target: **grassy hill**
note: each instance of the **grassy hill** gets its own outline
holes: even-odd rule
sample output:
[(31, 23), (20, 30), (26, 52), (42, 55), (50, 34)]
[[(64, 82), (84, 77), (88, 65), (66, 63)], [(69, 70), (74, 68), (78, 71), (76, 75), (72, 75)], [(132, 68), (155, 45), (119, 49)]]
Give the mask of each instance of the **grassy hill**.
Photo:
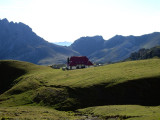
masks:
[[(61, 112), (67, 116), (60, 119), (64, 119), (67, 117), (71, 119), (79, 119), (83, 116), (78, 116), (68, 115), (68, 113), (58, 111), (57, 110), (61, 110), (64, 111), (82, 109), (78, 111), (86, 114), (90, 111), (89, 113), (105, 117), (110, 116), (111, 113), (107, 113), (100, 114), (101, 107), (92, 107), (95, 106), (104, 106), (105, 110), (112, 111), (117, 105), (117, 112), (113, 112), (116, 114), (111, 114), (111, 116), (116, 116), (123, 119), (130, 119), (133, 117), (138, 119), (148, 115), (156, 116), (160, 117), (157, 113), (149, 110), (150, 109), (156, 109), (153, 111), (160, 111), (158, 105), (160, 105), (160, 95), (159, 91), (160, 79), (160, 59), (148, 59), (150, 60), (145, 60), (125, 62), (107, 65), (99, 67), (66, 71), (59, 70), (55, 69), (45, 66), (41, 66), (25, 62), (17, 61), (0, 61), (0, 75), (2, 79), (0, 80), (0, 84), (2, 88), (0, 92), (1, 93), (0, 98), (0, 118), (4, 116), (1, 113), (7, 116), (9, 115), (1, 111), (15, 111), (15, 109), (20, 109), (22, 115), (26, 115), (22, 111), (27, 111), (24, 106), (28, 106), (38, 111), (38, 112), (34, 114), (40, 114), (46, 111), (46, 108), (49, 112), (46, 113), (49, 118), (51, 112), (55, 112), (57, 119), (61, 117)], [(124, 105), (127, 109), (131, 109), (126, 105), (133, 105), (132, 110), (127, 110), (126, 113), (123, 113), (123, 118), (121, 112), (119, 111), (124, 109)], [(138, 112), (133, 115), (131, 114), (134, 109), (137, 109), (136, 105), (144, 110)], [(58, 109), (56, 110), (49, 108), (41, 107), (42, 111), (37, 106), (46, 106)], [(13, 112), (11, 112), (11, 114), (16, 114)], [(125, 118), (124, 116), (131, 116)], [(151, 108), (150, 106), (156, 106)], [(144, 114), (138, 113), (140, 112)], [(147, 106), (149, 107), (142, 107)]]
[(110, 105), (106, 106), (103, 106), (91, 107), (83, 109), (79, 109), (78, 111), (82, 114), (91, 114), (95, 116), (102, 116), (100, 117), (104, 120), (108, 119), (106, 120), (127, 120), (125, 119), (130, 120), (159, 120), (160, 118), (160, 106), (148, 106), (132, 105)]

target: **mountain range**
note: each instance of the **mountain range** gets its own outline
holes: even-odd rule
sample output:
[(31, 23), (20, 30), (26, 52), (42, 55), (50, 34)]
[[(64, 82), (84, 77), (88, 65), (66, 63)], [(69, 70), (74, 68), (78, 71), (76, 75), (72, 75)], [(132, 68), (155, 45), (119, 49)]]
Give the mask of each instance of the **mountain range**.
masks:
[(84, 37), (82, 37), (76, 40), (70, 46), (66, 47), (67, 46), (62, 46), (51, 43), (48, 42), (34, 33), (31, 28), (23, 23), (18, 23), (10, 22), (6, 19), (2, 19), (1, 21), (0, 19), (0, 60), (9, 59), (19, 60), (23, 61), (27, 61), (33, 63), (42, 65), (46, 65), (64, 63), (66, 62), (67, 57), (72, 56), (87, 56), (92, 62), (103, 63), (117, 62), (125, 59), (129, 57), (131, 53), (138, 51), (140, 49), (145, 48), (147, 49), (153, 47), (157, 45), (160, 45), (160, 32), (155, 32), (150, 34), (146, 34), (141, 36), (127, 36), (117, 35), (108, 40), (104, 40), (102, 36)]
[(102, 36), (86, 37), (82, 37), (74, 42), (70, 47), (74, 50), (78, 52), (82, 55), (84, 55), (88, 56), (91, 60), (92, 61), (97, 62), (108, 63), (113, 62), (117, 62), (125, 59), (129, 57), (131, 53), (138, 51), (140, 49), (145, 48), (147, 49), (153, 47), (157, 45), (160, 45), (160, 32), (154, 32), (154, 33), (142, 35), (143, 36), (127, 36), (117, 35), (108, 40), (104, 40)]
[(53, 43), (61, 46), (69, 46), (73, 43), (71, 42), (63, 41), (65, 42), (55, 42)]
[(78, 55), (80, 54), (76, 52), (66, 47), (65, 47), (50, 43), (46, 41), (42, 38), (35, 34), (30, 27), (22, 23), (7, 22), (9, 21), (6, 19), (2, 19), (4, 20), (0, 20), (0, 59), (2, 60), (6, 59), (10, 59), (26, 61), (37, 64), (44, 64), (63, 63), (67, 60), (65, 59), (69, 56)]

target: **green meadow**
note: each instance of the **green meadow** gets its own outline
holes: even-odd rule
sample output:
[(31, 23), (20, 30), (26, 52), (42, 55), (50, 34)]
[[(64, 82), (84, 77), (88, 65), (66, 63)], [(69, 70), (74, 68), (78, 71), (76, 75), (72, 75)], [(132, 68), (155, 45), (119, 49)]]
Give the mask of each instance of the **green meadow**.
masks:
[(26, 105), (28, 106), (24, 106), (8, 107), (0, 107), (0, 119), (2, 120), (6, 120), (4, 119), (9, 120), (7, 119), (16, 120), (68, 120), (72, 119), (73, 120), (79, 119), (82, 117), (77, 117), (73, 115), (73, 113), (66, 112), (62, 111), (63, 112), (59, 111), (58, 111), (52, 108), (37, 106), (30, 106)]
[(125, 120), (123, 119), (132, 120), (160, 120), (160, 106), (148, 106), (132, 105), (107, 105), (109, 106), (104, 106), (90, 107), (83, 109), (81, 109), (77, 110), (83, 114), (91, 114), (95, 116), (100, 116), (102, 120), (103, 119), (118, 120)]
[(0, 77), (1, 75), (0, 84), (1, 89), (0, 94), (0, 119), (54, 119), (73, 119), (77, 120), (82, 119), (87, 119), (86, 115), (93, 117), (97, 117), (97, 119), (104, 119), (121, 120), (125, 119), (130, 120), (134, 119), (135, 120), (151, 120), (151, 119), (155, 120), (160, 119), (160, 95), (159, 91), (160, 81), (160, 59), (147, 59), (149, 60), (144, 60), (123, 62), (101, 66), (83, 69), (72, 70), (68, 70), (64, 71), (60, 69), (53, 69), (47, 66), (41, 66), (33, 64), (26, 62), (19, 61), (7, 60), (0, 61)]

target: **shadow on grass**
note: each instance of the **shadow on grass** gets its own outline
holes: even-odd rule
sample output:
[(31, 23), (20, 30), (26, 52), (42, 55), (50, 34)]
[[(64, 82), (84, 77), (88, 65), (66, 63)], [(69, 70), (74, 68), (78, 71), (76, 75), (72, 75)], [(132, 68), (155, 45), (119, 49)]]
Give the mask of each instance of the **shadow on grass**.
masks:
[(160, 91), (159, 93), (160, 87), (160, 77), (153, 77), (151, 78), (146, 78), (134, 80), (127, 81), (123, 83), (121, 83), (114, 85), (108, 84), (104, 84), (92, 86), (85, 88), (72, 88), (64, 86), (54, 86), (56, 85), (48, 86), (44, 86), (44, 89), (38, 90), (38, 93), (35, 95), (34, 102), (41, 103), (48, 106), (52, 106), (59, 110), (64, 110), (66, 111), (71, 110), (73, 111), (80, 108), (92, 107), (93, 106), (114, 105), (126, 105), (128, 104), (133, 105), (154, 106), (160, 105)]
[(0, 94), (1, 94), (10, 89), (13, 85), (14, 83), (15, 85), (14, 80), (19, 77), (25, 73), (25, 71), (11, 66), (9, 63), (5, 62), (0, 62)]
[(88, 88), (73, 88), (75, 89), (68, 88), (69, 96), (69, 97), (73, 98), (78, 101), (77, 102), (76, 106), (65, 108), (65, 110), (71, 110), (88, 107), (94, 106), (109, 105), (119, 105), (132, 104), (148, 106), (155, 106), (160, 105), (160, 91), (159, 93), (160, 87), (160, 77), (156, 77), (154, 78), (146, 78), (137, 80), (133, 80), (115, 85), (109, 87), (108, 84), (98, 85), (93, 86)]

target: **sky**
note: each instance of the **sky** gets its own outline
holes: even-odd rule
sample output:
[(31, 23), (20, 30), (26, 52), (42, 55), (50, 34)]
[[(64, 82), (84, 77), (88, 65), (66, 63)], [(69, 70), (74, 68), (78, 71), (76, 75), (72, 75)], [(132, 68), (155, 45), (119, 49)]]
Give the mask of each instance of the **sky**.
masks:
[(106, 40), (116, 35), (121, 35), (126, 36), (133, 35), (137, 36), (154, 32), (160, 32), (160, 0), (0, 0), (0, 19), (6, 18), (10, 21), (17, 22), (22, 22), (30, 26), (35, 33), (39, 36), (50, 42), (59, 42), (68, 41), (72, 42), (81, 37), (88, 36), (102, 35), (105, 40)]

